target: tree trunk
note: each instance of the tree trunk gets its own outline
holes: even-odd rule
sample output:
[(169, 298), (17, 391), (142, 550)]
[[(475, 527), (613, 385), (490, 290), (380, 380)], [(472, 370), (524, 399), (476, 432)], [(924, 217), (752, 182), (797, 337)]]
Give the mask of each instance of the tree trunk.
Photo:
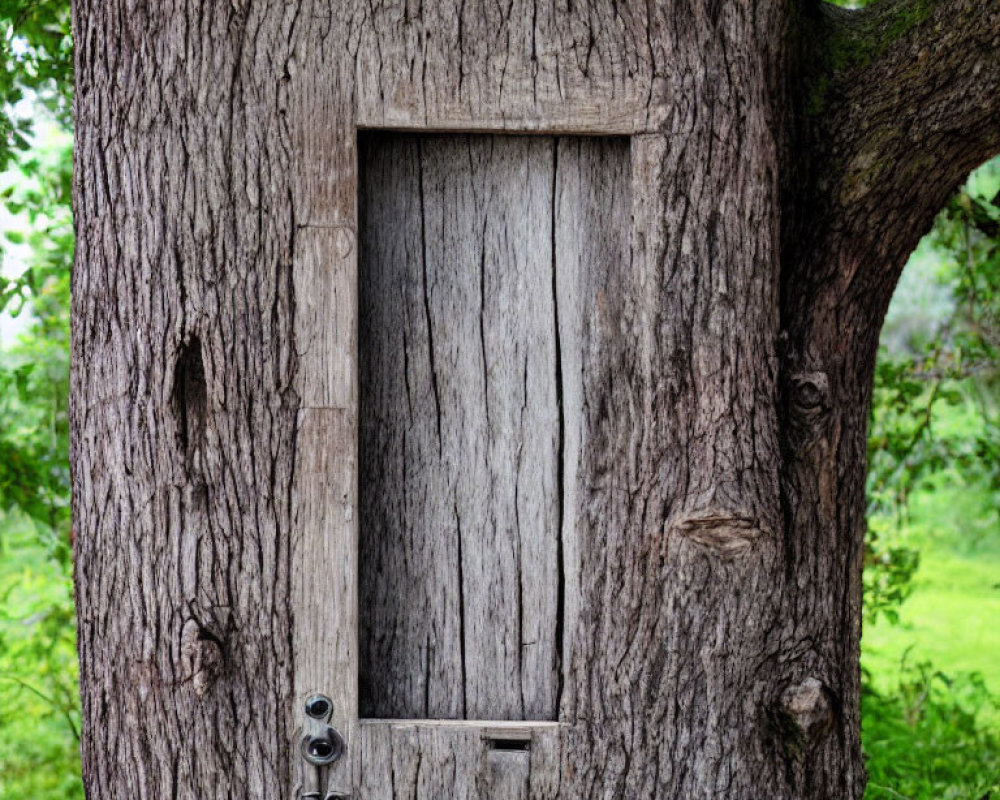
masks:
[[(260, 0), (185, 5), (74, 1), (77, 125), (73, 318), (72, 451), (85, 782), (90, 797), (293, 797), (303, 693), (330, 685), (350, 753), (328, 785), (355, 797), (860, 798), (864, 785), (858, 712), (866, 425), (879, 327), (901, 265), (957, 181), (998, 146), (996, 43), (1000, 11), (984, 0), (892, 0), (851, 15), (780, 0), (555, 3), (290, 3)], [(358, 727), (361, 715), (540, 721), (529, 755), (484, 754), (472, 728)], [(357, 128), (452, 131), (444, 135), (362, 134)]]

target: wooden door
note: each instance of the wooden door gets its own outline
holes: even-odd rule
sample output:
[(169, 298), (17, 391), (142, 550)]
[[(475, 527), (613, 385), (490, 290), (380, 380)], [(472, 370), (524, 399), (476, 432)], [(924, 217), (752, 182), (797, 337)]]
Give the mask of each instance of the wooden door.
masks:
[[(356, 291), (356, 305), (341, 300), (331, 321), (334, 340), (352, 343), (357, 373), (356, 406), (305, 416), (322, 443), (303, 480), (311, 523), (333, 531), (315, 552), (314, 579), (328, 584), (328, 602), (314, 609), (312, 644), (328, 655), (324, 680), (301, 687), (300, 697), (321, 691), (333, 699), (332, 725), (345, 737), (347, 756), (321, 771), (304, 764), (299, 794), (319, 787), (322, 797), (518, 798), (559, 796), (559, 752), (566, 729), (566, 667), (578, 614), (580, 550), (589, 534), (577, 522), (583, 497), (578, 480), (584, 433), (585, 373), (591, 330), (602, 313), (601, 276), (620, 275), (629, 258), (630, 152), (627, 138), (394, 133), (365, 131), (358, 138), (358, 233), (354, 275), (341, 275), (339, 285)], [(305, 590), (314, 606), (323, 597), (314, 584)], [(337, 231), (324, 234), (328, 246), (337, 247)]]
[[(563, 13), (499, 17), (477, 32), (447, 16), (445, 4), (430, 4), (415, 18), (393, 2), (351, 19), (351, 3), (317, 19), (314, 38), (301, 45), (290, 114), (296, 170), (295, 323), (302, 410), (297, 438), (293, 562), (296, 743), (312, 729), (301, 707), (317, 691), (333, 698), (332, 724), (346, 739), (346, 754), (319, 776), (319, 798), (558, 798), (568, 753), (586, 749), (574, 705), (595, 677), (569, 667), (589, 661), (579, 644), (588, 624), (580, 565), (593, 542), (603, 548), (606, 532), (591, 525), (609, 474), (601, 459), (619, 446), (607, 398), (627, 408), (629, 387), (608, 390), (621, 355), (619, 332), (630, 298), (645, 294), (662, 228), (662, 205), (642, 195), (664, 153), (654, 76), (634, 54), (647, 35), (601, 21), (584, 62)], [(512, 32), (507, 58), (493, 58), (488, 46), (454, 64), (452, 56), (471, 42), (492, 42), (498, 30)], [(315, 779), (308, 769), (293, 780), (299, 798)]]
[(359, 685), (360, 739), (356, 778), (361, 797), (497, 797), (557, 796), (561, 709), (569, 636), (576, 620), (578, 581), (577, 475), (582, 431), (582, 348), (594, 303), (581, 290), (589, 271), (617, 271), (628, 256), (629, 160), (627, 139), (364, 133), (359, 140)]

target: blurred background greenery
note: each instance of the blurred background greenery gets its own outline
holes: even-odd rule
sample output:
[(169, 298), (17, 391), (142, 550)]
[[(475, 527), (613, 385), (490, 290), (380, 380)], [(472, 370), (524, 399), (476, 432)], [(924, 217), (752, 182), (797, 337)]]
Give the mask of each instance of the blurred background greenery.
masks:
[[(869, 519), (865, 572), (863, 736), (871, 779), (866, 798), (1000, 800), (1000, 290), (1000, 158), (978, 169), (941, 215), (908, 264), (884, 327), (870, 434)], [(74, 636), (67, 426), (69, 285), (73, 240), (70, 212), (72, 79), (68, 0), (0, 0), (0, 93), (0, 442), (0, 800), (83, 798), (78, 752), (79, 707)]]
[(863, 738), (871, 778), (867, 798), (967, 798), (974, 800), (1000, 797), (1000, 412), (1000, 161), (999, 157), (977, 169), (939, 217), (906, 266), (883, 329), (869, 441), (868, 528), (865, 591)]
[(70, 548), (68, 439), (67, 435), (69, 279), (73, 240), (70, 210), (71, 161), (70, 106), (72, 85), (68, 1), (36, 0), (32, 2), (0, 0), (0, 230), (2, 234), (0, 270), (0, 799), (83, 797), (78, 753), (79, 721)]

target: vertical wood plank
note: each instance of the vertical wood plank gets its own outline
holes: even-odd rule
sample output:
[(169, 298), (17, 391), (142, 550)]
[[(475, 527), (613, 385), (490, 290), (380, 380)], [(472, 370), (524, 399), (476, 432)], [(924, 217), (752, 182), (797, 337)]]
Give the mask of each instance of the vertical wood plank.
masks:
[[(295, 600), (293, 638), (295, 666), (294, 726), (301, 724), (306, 697), (320, 691), (334, 700), (332, 723), (346, 739), (347, 755), (324, 772), (325, 791), (339, 796), (353, 794), (352, 756), (357, 749), (357, 464), (356, 295), (357, 169), (353, 68), (341, 54), (346, 52), (352, 4), (332, 4), (307, 0), (288, 12), (294, 15), (296, 54), (282, 83), (287, 89), (290, 148), (294, 156), (293, 206), (296, 225), (293, 242), (293, 277), (295, 297), (295, 338), (299, 359), (296, 387), (301, 405), (296, 444), (292, 586)], [(301, 764), (296, 733), (292, 763)]]
[[(330, 723), (345, 736), (349, 755), (356, 748), (357, 660), (356, 631), (357, 627), (356, 416), (350, 409), (314, 408), (300, 412), (299, 441), (310, 445), (301, 448), (294, 500), (296, 511), (293, 545), (293, 582), (295, 607), (302, 610), (295, 618), (296, 663), (298, 714), (302, 714), (305, 698), (316, 691), (330, 696), (335, 709)], [(349, 757), (339, 761), (331, 771), (333, 784), (346, 789), (353, 785)]]
[(362, 401), (362, 574), (363, 710), (364, 715), (457, 718), (554, 718), (557, 657), (555, 645), (558, 593), (559, 434), (551, 252), (552, 140), (499, 137), (404, 137), (371, 137), (364, 153), (361, 301)]
[(294, 279), (296, 302), (296, 346), (299, 356), (299, 390), (305, 408), (353, 408), (356, 401), (356, 266), (357, 260), (354, 226), (348, 223), (321, 226), (313, 225), (299, 228), (295, 236)]
[[(615, 296), (615, 284), (630, 256), (632, 197), (629, 139), (618, 137), (563, 137), (558, 140), (555, 198), (555, 228), (556, 276), (563, 407), (563, 506), (562, 523), (563, 611), (562, 664), (568, 665), (580, 614), (580, 575), (581, 551), (592, 537), (602, 536), (605, 532), (588, 528), (585, 507), (593, 484), (581, 481), (586, 473), (582, 460), (586, 453), (588, 435), (584, 410), (588, 403), (588, 389), (609, 366), (601, 344), (608, 321), (609, 294)], [(573, 719), (572, 692), (562, 692), (561, 720)]]

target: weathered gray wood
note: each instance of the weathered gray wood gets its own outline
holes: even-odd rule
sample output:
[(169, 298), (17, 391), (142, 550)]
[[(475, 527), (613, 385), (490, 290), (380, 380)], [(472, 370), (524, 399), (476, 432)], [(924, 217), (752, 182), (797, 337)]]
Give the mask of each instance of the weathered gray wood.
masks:
[[(315, 609), (317, 613), (299, 614), (296, 619), (296, 691), (292, 711), (297, 725), (302, 725), (305, 698), (314, 693), (324, 693), (333, 701), (332, 725), (344, 736), (349, 750), (356, 746), (357, 692), (357, 514), (356, 417), (353, 410), (330, 408), (302, 409), (298, 423), (298, 445), (301, 450), (293, 500), (296, 512), (292, 546), (293, 572), (293, 600), (297, 609)], [(352, 783), (349, 763), (346, 759), (337, 764), (330, 777), (340, 792), (349, 789)]]
[[(299, 392), (305, 408), (334, 408), (351, 410), (355, 408), (357, 391), (356, 288), (356, 253), (353, 203), (333, 218), (331, 223), (302, 225), (296, 229), (293, 274), (296, 299), (296, 345), (300, 366), (296, 376)], [(302, 445), (308, 451), (313, 443), (303, 441)]]
[[(330, 5), (306, 0), (291, 10), (296, 23), (292, 37), (295, 49), (282, 77), (284, 110), (287, 116), (293, 175), (290, 197), (295, 226), (293, 236), (294, 337), (298, 364), (295, 387), (301, 405), (295, 441), (291, 575), (294, 616), (293, 623), (294, 682), (287, 710), (292, 720), (290, 771), (298, 792), (315, 768), (303, 765), (298, 751), (305, 699), (318, 692), (333, 699), (332, 725), (344, 736), (349, 753), (357, 747), (357, 683), (358, 673), (357, 624), (357, 251), (357, 157), (353, 110), (353, 82), (350, 65), (337, 55), (346, 46), (344, 26), (330, 26)], [(350, 758), (342, 758), (319, 776), (325, 791), (348, 796), (354, 787)]]
[[(632, 225), (633, 163), (628, 139), (561, 138), (559, 142), (555, 195), (555, 238), (559, 268), (555, 277), (559, 306), (570, 313), (559, 313), (563, 408), (574, 411), (563, 415), (563, 582), (564, 624), (562, 649), (564, 686), (570, 678), (573, 646), (581, 630), (581, 559), (593, 540), (606, 535), (600, 526), (590, 526), (585, 511), (593, 484), (585, 462), (589, 448), (585, 409), (596, 401), (592, 388), (606, 368), (603, 332), (614, 320), (609, 314), (609, 298), (621, 295), (621, 284), (631, 272), (632, 254), (630, 244)], [(560, 719), (575, 719), (575, 692), (562, 691)]]
[[(404, 797), (418, 800), (500, 798), (504, 800), (549, 800), (559, 797), (561, 741), (566, 729), (557, 723), (534, 723), (527, 726), (497, 723), (390, 720), (366, 720), (360, 724), (362, 753), (358, 776), (358, 791), (365, 800), (391, 800)], [(525, 742), (525, 749), (503, 749), (503, 742)]]
[(362, 142), (361, 237), (361, 567), (362, 715), (372, 717), (555, 719), (559, 709), (567, 606), (576, 607), (576, 537), (573, 517), (565, 518), (566, 497), (574, 498), (580, 432), (580, 350), (588, 308), (577, 302), (579, 273), (615, 270), (627, 256), (628, 204), (600, 201), (627, 195), (627, 146), (624, 141), (467, 136), (367, 136)]
[(445, 0), (424, 4), (375, 3), (353, 18), (354, 29), (358, 124), (367, 128), (537, 131), (612, 134), (656, 130), (664, 121), (662, 62), (670, 53), (648, 35), (654, 22), (646, 3), (589, 2), (540, 4), (527, 0), (498, 3), (469, 3), (462, 0)]

